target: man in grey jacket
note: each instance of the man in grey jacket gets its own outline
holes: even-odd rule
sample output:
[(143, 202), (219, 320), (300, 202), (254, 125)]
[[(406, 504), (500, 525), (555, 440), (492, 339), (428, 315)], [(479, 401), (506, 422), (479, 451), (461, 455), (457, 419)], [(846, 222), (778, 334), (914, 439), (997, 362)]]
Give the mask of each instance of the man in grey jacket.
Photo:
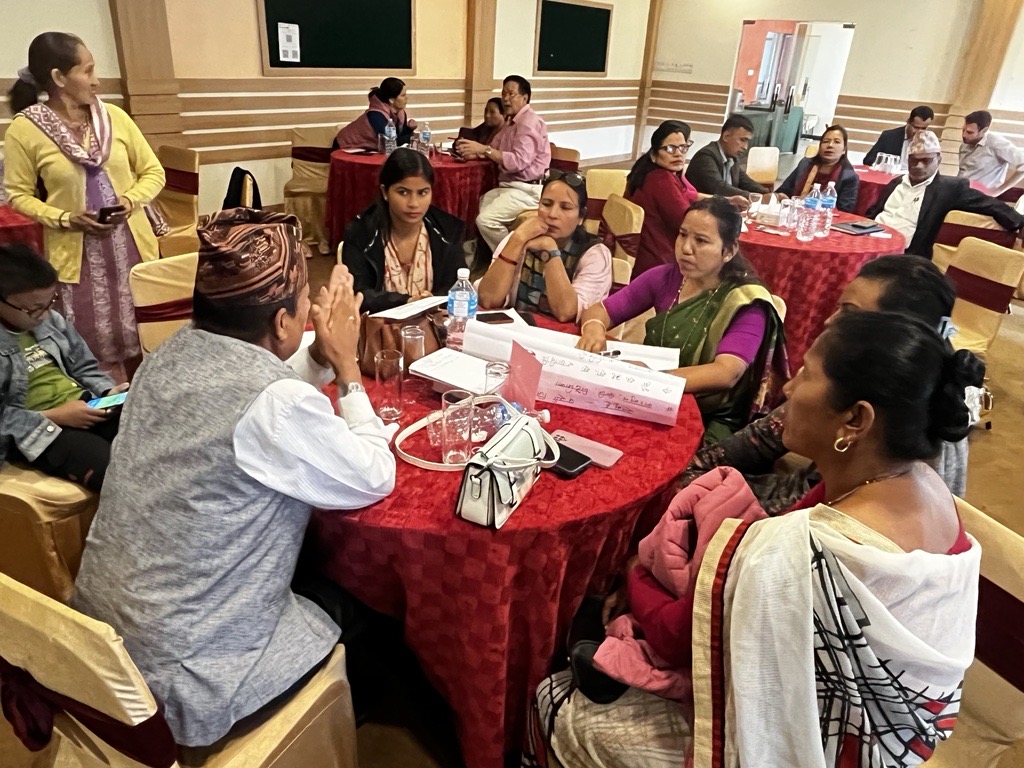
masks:
[(686, 177), (699, 193), (737, 198), (736, 202), (742, 201), (741, 209), (750, 204), (747, 196), (751, 193), (768, 193), (768, 188), (757, 183), (746, 174), (744, 158), (755, 129), (749, 119), (741, 115), (733, 114), (723, 124), (719, 140), (707, 144), (692, 157), (686, 171)]
[[(393, 432), (376, 417), (362, 386), (356, 358), (361, 296), (353, 294), (351, 277), (343, 266), (336, 267), (329, 284), (310, 302), (304, 253), (295, 217), (245, 209), (222, 211), (200, 233), (201, 244), (192, 323), (161, 345), (140, 367), (124, 412), (99, 510), (89, 533), (72, 603), (81, 611), (111, 624), (123, 637), (126, 648), (165, 709), (165, 717), (179, 745), (206, 746), (223, 737), (235, 723), (294, 689), (332, 652), (340, 631), (324, 612), (289, 589), (312, 506), (349, 510), (375, 503), (394, 490), (395, 460), (388, 447)], [(340, 418), (319, 387), (333, 380), (338, 384)], [(308, 314), (316, 330), (313, 345), (299, 351)]]
[(110, 455), (110, 445), (118, 429), (117, 411), (90, 407), (88, 401), (98, 396), (125, 391), (129, 385), (116, 383), (102, 372), (87, 345), (71, 324), (52, 308), (58, 297), (58, 275), (50, 263), (23, 244), (0, 246), (0, 468), (6, 459), (21, 460), (50, 475), (70, 480), (95, 491), (101, 490)]

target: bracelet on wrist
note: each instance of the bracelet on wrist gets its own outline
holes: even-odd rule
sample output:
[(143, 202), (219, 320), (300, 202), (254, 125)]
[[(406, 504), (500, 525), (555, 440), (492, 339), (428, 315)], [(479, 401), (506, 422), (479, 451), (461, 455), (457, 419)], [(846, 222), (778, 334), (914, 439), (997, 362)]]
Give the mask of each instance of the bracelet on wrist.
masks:
[(604, 332), (608, 331), (607, 330), (607, 326), (600, 319), (596, 318), (591, 318), (591, 319), (584, 321), (580, 328), (581, 334), (586, 327), (589, 323), (595, 323), (599, 324)]
[(519, 262), (508, 257), (504, 253), (500, 253), (497, 258), (500, 260), (505, 262), (515, 267), (518, 267)]

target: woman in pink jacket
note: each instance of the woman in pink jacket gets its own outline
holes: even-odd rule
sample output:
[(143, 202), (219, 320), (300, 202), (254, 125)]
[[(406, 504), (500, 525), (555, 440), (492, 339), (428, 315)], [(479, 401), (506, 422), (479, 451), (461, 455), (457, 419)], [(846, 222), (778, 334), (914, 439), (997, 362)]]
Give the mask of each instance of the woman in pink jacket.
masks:
[(392, 121), (396, 128), (397, 142), (399, 146), (407, 144), (417, 126), (416, 121), (408, 118), (406, 111), (408, 96), (404, 81), (394, 77), (388, 77), (368, 93), (369, 103), (367, 110), (357, 119), (340, 129), (334, 142), (334, 149), (356, 149), (377, 150), (379, 145), (378, 137), (383, 136), (388, 120)]

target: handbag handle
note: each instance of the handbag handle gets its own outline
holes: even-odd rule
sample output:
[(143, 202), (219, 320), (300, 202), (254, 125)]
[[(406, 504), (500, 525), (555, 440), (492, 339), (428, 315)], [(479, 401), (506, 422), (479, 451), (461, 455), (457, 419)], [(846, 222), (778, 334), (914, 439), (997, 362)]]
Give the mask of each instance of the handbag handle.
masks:
[[(401, 459), (414, 466), (430, 470), (449, 472), (463, 472), (469, 461), (450, 464), (429, 461), (411, 455), (402, 448), (402, 443), (410, 436), (423, 429), (433, 420), (441, 418), (434, 412), (408, 426), (396, 435), (394, 443), (395, 451)], [(493, 461), (492, 466), (501, 469), (524, 469), (536, 465), (546, 468), (554, 466), (560, 455), (559, 445), (547, 431), (541, 428), (545, 448), (550, 449), (553, 455), (552, 459), (546, 460), (542, 457), (532, 460), (513, 460), (509, 462)], [(474, 407), (478, 404), (501, 404), (511, 413), (517, 413), (516, 409), (502, 397), (494, 395), (487, 395), (474, 398)]]

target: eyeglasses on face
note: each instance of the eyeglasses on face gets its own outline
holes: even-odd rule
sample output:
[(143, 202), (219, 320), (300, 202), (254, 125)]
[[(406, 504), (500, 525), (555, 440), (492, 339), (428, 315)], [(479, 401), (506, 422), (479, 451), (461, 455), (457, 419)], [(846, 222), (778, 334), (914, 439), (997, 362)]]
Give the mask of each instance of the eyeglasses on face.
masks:
[(667, 154), (672, 155), (679, 153), (686, 153), (693, 143), (688, 141), (684, 144), (678, 145), (672, 145), (670, 144), (659, 147), (659, 150), (664, 150)]
[(586, 178), (581, 174), (574, 171), (563, 171), (559, 169), (552, 168), (548, 170), (545, 180), (545, 184), (556, 180), (564, 182), (574, 189), (586, 185)]
[(11, 303), (4, 298), (0, 296), (0, 303), (1, 303), (24, 314), (31, 319), (37, 319), (42, 316), (51, 309), (58, 300), (58, 293), (55, 292), (49, 302), (44, 306), (32, 308), (25, 308)]

